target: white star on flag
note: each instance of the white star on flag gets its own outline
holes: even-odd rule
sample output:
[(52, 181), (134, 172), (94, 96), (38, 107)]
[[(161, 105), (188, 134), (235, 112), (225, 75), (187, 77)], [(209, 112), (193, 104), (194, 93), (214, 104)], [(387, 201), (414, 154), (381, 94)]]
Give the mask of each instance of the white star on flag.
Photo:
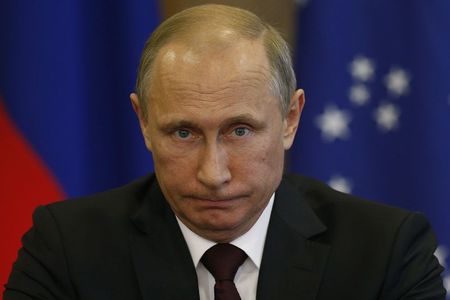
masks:
[(338, 191), (345, 193), (351, 193), (352, 186), (349, 180), (339, 175), (335, 175), (328, 181), (328, 185), (332, 188)]
[(443, 278), (444, 285), (444, 287), (446, 290), (448, 294), (450, 291), (450, 275)]
[(315, 122), (318, 127), (321, 131), (322, 138), (327, 142), (331, 142), (337, 139), (345, 139), (349, 137), (350, 133), (349, 127), (349, 123), (351, 119), (350, 113), (344, 110), (339, 110), (336, 106), (332, 105), (328, 105), (325, 110), (322, 114), (316, 117)]
[(369, 102), (370, 94), (369, 90), (367, 88), (364, 84), (357, 84), (350, 87), (349, 94), (350, 101), (356, 105), (361, 106), (365, 105)]
[(383, 131), (383, 132), (387, 132), (392, 130), (398, 127), (400, 113), (400, 109), (394, 105), (389, 103), (381, 103), (374, 113), (374, 117), (379, 129)]
[(447, 267), (446, 263), (446, 259), (448, 254), (446, 247), (441, 245), (442, 246), (438, 246), (434, 254), (438, 260), (441, 265), (445, 268)]
[(385, 83), (386, 87), (390, 94), (397, 97), (400, 96), (405, 95), (409, 90), (410, 77), (408, 73), (404, 70), (399, 68), (392, 68), (386, 76), (385, 79)]
[(350, 64), (349, 68), (351, 74), (353, 78), (362, 81), (367, 81), (371, 79), (373, 77), (374, 73), (374, 65), (373, 61), (363, 56), (358, 56), (354, 58), (354, 59)]

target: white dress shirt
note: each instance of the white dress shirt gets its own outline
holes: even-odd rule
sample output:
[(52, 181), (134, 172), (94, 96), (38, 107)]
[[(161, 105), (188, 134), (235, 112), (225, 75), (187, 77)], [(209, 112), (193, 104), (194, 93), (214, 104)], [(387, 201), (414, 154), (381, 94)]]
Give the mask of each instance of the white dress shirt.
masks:
[[(236, 274), (234, 281), (242, 300), (255, 300), (257, 284), (260, 266), (269, 222), (274, 200), (274, 193), (270, 199), (266, 207), (257, 221), (247, 232), (229, 243), (231, 243), (244, 251), (249, 256), (239, 268)], [(206, 268), (200, 261), (205, 251), (216, 244), (216, 242), (208, 240), (194, 233), (177, 218), (178, 223), (188, 246), (196, 271), (198, 279), (199, 292), (200, 300), (214, 300), (214, 288), (215, 280)]]

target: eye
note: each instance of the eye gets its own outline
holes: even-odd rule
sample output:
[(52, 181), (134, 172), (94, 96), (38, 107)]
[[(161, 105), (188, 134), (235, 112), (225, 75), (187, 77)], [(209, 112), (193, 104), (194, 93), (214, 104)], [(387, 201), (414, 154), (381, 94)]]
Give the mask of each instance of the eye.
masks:
[(248, 128), (244, 127), (238, 127), (233, 130), (233, 134), (238, 137), (242, 137), (247, 135), (251, 132), (250, 131)]
[(175, 131), (175, 134), (177, 138), (184, 139), (188, 139), (191, 135), (190, 131), (185, 129), (179, 129)]

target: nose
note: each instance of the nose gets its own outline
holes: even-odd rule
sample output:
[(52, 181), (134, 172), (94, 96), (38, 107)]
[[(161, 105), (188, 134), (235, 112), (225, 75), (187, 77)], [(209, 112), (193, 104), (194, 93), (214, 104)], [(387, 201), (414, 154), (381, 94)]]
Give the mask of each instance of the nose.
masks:
[(220, 142), (212, 142), (204, 145), (204, 150), (199, 152), (199, 163), (197, 175), (197, 179), (202, 183), (209, 188), (214, 189), (218, 189), (231, 180), (231, 175), (230, 171), (228, 167), (228, 159), (226, 151), (223, 146), (220, 145)]

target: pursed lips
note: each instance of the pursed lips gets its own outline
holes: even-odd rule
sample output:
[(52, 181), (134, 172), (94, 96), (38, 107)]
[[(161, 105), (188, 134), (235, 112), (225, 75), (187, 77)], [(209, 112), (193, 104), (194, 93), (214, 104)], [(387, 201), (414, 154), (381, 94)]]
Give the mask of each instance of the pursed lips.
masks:
[(193, 201), (201, 205), (216, 207), (220, 207), (234, 204), (235, 202), (240, 201), (241, 201), (248, 196), (240, 195), (235, 196), (220, 197), (214, 196), (210, 197), (200, 196), (191, 196), (185, 197), (185, 200), (189, 201)]

